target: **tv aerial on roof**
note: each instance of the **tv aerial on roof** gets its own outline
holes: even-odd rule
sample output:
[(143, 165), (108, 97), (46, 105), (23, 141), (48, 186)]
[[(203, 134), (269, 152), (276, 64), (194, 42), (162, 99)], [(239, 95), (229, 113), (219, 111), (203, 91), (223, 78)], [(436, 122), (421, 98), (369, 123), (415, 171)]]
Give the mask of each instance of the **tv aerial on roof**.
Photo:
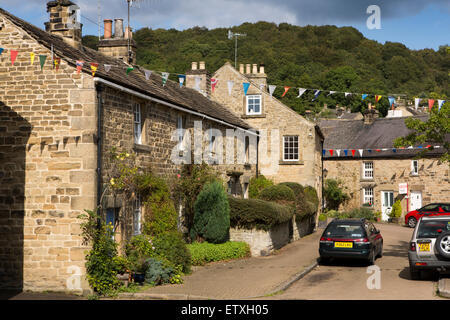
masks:
[(238, 37), (246, 37), (247, 35), (248, 34), (234, 33), (230, 30), (228, 32), (228, 39), (231, 40), (234, 38), (235, 40), (235, 68), (237, 68), (237, 58), (238, 42), (237, 44)]

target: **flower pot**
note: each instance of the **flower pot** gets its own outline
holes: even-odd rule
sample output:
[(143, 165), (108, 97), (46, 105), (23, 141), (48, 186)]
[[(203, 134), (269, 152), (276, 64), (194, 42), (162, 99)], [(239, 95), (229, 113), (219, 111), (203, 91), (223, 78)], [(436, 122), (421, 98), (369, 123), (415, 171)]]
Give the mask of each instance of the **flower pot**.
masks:
[(145, 280), (145, 274), (140, 273), (137, 273), (133, 274), (133, 279), (135, 283), (139, 283), (140, 284), (144, 282)]

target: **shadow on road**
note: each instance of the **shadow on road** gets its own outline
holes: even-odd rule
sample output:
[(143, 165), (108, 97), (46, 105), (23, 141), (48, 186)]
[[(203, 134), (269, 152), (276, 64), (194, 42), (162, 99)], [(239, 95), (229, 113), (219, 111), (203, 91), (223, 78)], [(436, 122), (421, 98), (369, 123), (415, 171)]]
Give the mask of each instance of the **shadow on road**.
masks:
[(383, 256), (397, 257), (408, 258), (408, 252), (409, 242), (405, 241), (399, 241), (399, 244), (389, 246), (384, 248), (383, 252)]
[(421, 280), (412, 280), (410, 274), (410, 267), (406, 267), (399, 273), (399, 277), (402, 279), (414, 281), (438, 281), (441, 277), (445, 277), (444, 275), (440, 275), (439, 272), (431, 270), (425, 270), (421, 271)]

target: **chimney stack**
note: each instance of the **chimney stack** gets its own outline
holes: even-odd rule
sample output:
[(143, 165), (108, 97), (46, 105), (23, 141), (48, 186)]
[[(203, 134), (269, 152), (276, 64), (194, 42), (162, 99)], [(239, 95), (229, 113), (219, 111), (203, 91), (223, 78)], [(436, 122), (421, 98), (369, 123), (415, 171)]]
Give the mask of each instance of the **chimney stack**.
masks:
[(54, 35), (60, 36), (68, 44), (78, 49), (81, 47), (82, 33), (82, 25), (79, 21), (79, 12), (80, 8), (74, 2), (67, 0), (56, 0), (47, 2), (47, 11), (50, 17), (49, 22), (44, 23), (46, 31)]
[(201, 93), (206, 97), (210, 98), (211, 94), (211, 75), (206, 69), (206, 65), (204, 61), (198, 62), (192, 62), (192, 69), (186, 72), (186, 87), (196, 90)]
[(136, 42), (132, 39), (132, 35), (131, 28), (126, 30), (126, 34), (124, 31), (123, 19), (114, 19), (114, 34), (112, 35), (112, 19), (104, 19), (104, 37), (100, 41), (98, 47), (98, 51), (108, 56), (116, 58), (121, 60), (128, 64), (132, 65), (136, 64)]
[[(247, 68), (245, 76), (250, 80), (254, 82), (260, 87), (262, 86), (267, 87), (267, 76), (265, 73), (265, 68), (264, 64), (261, 64), (259, 68), (259, 73), (258, 70), (258, 64), (247, 64), (246, 67)], [(252, 66), (252, 71), (251, 69)]]
[(104, 39), (111, 39), (112, 35), (112, 20), (110, 19), (105, 19), (104, 22)]
[(369, 125), (373, 123), (379, 116), (379, 112), (375, 109), (371, 109), (373, 108), (365, 110), (363, 115), (364, 117), (364, 124), (368, 124)]

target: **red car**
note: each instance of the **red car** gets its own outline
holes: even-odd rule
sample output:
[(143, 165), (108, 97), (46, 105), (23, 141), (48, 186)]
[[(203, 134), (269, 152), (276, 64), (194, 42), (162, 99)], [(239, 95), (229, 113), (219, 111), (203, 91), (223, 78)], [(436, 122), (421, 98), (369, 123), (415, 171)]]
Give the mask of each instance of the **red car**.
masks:
[(429, 204), (419, 209), (409, 212), (405, 217), (405, 224), (412, 228), (414, 228), (421, 217), (426, 216), (431, 216), (450, 215), (450, 203), (432, 203), (434, 204)]

